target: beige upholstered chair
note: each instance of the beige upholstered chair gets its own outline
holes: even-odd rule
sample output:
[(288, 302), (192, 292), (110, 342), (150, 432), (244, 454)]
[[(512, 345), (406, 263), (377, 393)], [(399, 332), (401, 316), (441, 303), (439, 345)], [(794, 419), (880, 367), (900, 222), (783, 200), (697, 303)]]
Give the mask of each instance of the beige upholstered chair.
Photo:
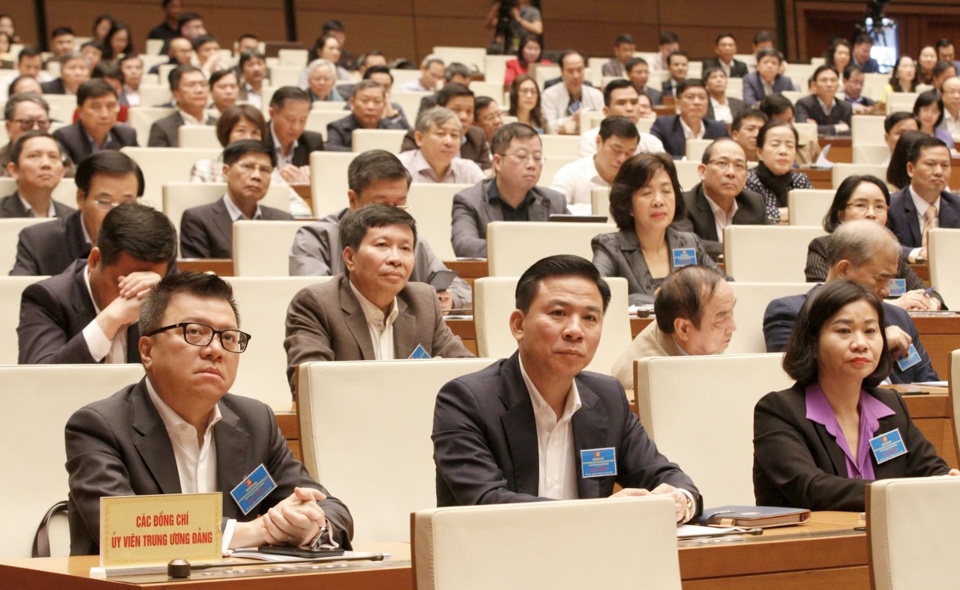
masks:
[(574, 254), (592, 261), (591, 239), (596, 235), (617, 231), (613, 224), (589, 223), (537, 222), (497, 222), (487, 224), (487, 245), (489, 276), (511, 276), (518, 277), (537, 260), (555, 254)]
[(869, 164), (848, 164), (842, 163), (834, 164), (832, 171), (832, 185), (834, 189), (838, 188), (842, 181), (851, 176), (856, 175), (863, 175), (867, 174), (875, 176), (881, 179), (885, 179), (887, 167), (880, 162)]
[(318, 218), (340, 211), (348, 206), (348, 167), (357, 154), (350, 152), (333, 152), (317, 151), (310, 154), (310, 180), (314, 214)]
[(8, 218), (6, 219), (0, 219), (0, 274), (7, 274), (13, 267), (16, 260), (17, 247), (20, 233), (24, 228), (40, 223), (51, 221), (43, 218)]
[(120, 151), (136, 161), (143, 173), (145, 180), (145, 189), (142, 202), (159, 209), (162, 204), (162, 187), (166, 182), (188, 181), (193, 167), (196, 162), (207, 159), (216, 159), (223, 149), (170, 148), (126, 147)]
[(407, 131), (402, 129), (398, 130), (394, 129), (357, 129), (352, 132), (352, 152), (359, 153), (375, 149), (381, 149), (396, 154), (400, 152), (402, 143)]
[(930, 274), (930, 284), (935, 286), (937, 290), (943, 297), (948, 306), (952, 308), (960, 306), (960, 275), (957, 271), (957, 257), (960, 252), (960, 230), (944, 228), (935, 228), (928, 233), (928, 262)]
[(734, 314), (737, 329), (725, 354), (748, 354), (765, 353), (766, 349), (763, 331), (763, 314), (770, 301), (783, 297), (803, 294), (810, 290), (814, 285), (810, 283), (766, 283), (734, 281), (730, 283), (736, 298)]
[(254, 221), (247, 220), (233, 222), (233, 256), (235, 276), (256, 277), (286, 277), (289, 273), (289, 252), (297, 230), (304, 225), (308, 224), (311, 220), (277, 221), (258, 220)]
[(739, 281), (758, 282), (803, 282), (808, 244), (816, 237), (825, 235), (825, 231), (820, 227), (735, 225), (726, 227), (724, 231), (724, 256), (726, 274)]
[(835, 190), (823, 189), (795, 189), (788, 192), (789, 224), (795, 226), (822, 227), (824, 217), (829, 209), (835, 194)]
[(418, 237), (426, 239), (434, 253), (440, 260), (454, 260), (456, 257), (453, 250), (451, 238), (452, 214), (452, 204), (455, 194), (471, 186), (467, 184), (423, 183), (414, 183), (410, 187), (407, 197), (408, 211), (416, 220)]
[(212, 149), (221, 149), (222, 147), (216, 134), (216, 127), (212, 125), (184, 125), (178, 128), (179, 147), (191, 148)]
[(48, 278), (43, 276), (0, 276), (0, 365), (16, 365), (18, 361), (18, 341), (17, 328), (19, 324), (19, 314), (22, 292), (29, 284)]

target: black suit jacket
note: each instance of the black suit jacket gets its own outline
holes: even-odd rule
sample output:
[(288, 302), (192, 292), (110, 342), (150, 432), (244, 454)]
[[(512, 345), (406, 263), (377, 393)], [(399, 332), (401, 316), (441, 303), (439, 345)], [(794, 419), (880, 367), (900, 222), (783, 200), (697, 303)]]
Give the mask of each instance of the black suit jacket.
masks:
[[(18, 190), (12, 194), (6, 197), (0, 198), (0, 218), (22, 218), (33, 217), (33, 211), (26, 208), (23, 204), (19, 197)], [(56, 217), (62, 218), (77, 210), (55, 200), (52, 200)]]
[[(714, 214), (706, 197), (701, 183), (683, 194), (686, 207), (686, 220), (672, 224), (678, 229), (697, 234), (710, 256), (715, 260), (723, 253), (723, 247), (717, 232)], [(737, 211), (733, 216), (733, 225), (763, 225), (769, 222), (766, 215), (763, 197), (752, 191), (744, 190), (735, 199), (737, 206)]]
[[(479, 127), (469, 127), (465, 132), (466, 141), (461, 144), (460, 153), (460, 158), (471, 160), (475, 162), (484, 170), (490, 169), (492, 165), (489, 142), (488, 144), (484, 133)], [(416, 143), (415, 136), (415, 130), (410, 130), (404, 137), (401, 148), (401, 152), (419, 149)]]
[[(675, 159), (686, 157), (686, 141), (679, 115), (659, 116), (651, 128), (651, 134), (661, 140), (664, 145), (665, 151)], [(704, 139), (716, 139), (722, 137), (730, 137), (726, 124), (721, 122), (703, 119), (702, 124), (706, 129)]]
[[(805, 388), (795, 384), (791, 389), (770, 393), (759, 400), (754, 413), (754, 458), (753, 477), (757, 505), (793, 507), (815, 510), (859, 511), (865, 510), (865, 488), (868, 482), (848, 477), (844, 453), (825, 427), (806, 418)], [(936, 450), (911, 420), (903, 399), (895, 392), (868, 387), (867, 392), (893, 410), (896, 414), (880, 419), (875, 435), (879, 436), (898, 428), (908, 452), (881, 464), (872, 459), (876, 479), (945, 475), (950, 469), (937, 454)]]
[[(808, 95), (798, 100), (795, 105), (795, 121), (800, 122), (811, 120), (817, 123), (819, 135), (837, 135), (835, 126), (840, 123), (851, 124), (852, 106), (849, 102), (838, 97), (834, 99), (834, 106), (829, 115), (825, 113), (816, 95)], [(849, 134), (849, 130), (843, 134)]]
[[(150, 147), (179, 147), (179, 128), (185, 124), (183, 117), (179, 111), (155, 121), (151, 126), (147, 145)], [(216, 125), (217, 120), (212, 117), (208, 117), (204, 122), (205, 125)]]
[[(87, 271), (86, 260), (79, 260), (62, 273), (26, 287), (21, 297), (20, 322), (17, 329), (19, 346), (19, 364), (68, 364), (95, 363), (81, 331), (97, 316), (94, 305), (86, 286), (84, 276)], [(140, 357), (138, 348), (139, 333), (136, 322), (127, 328), (127, 362), (140, 363)]]
[[(233, 221), (222, 199), (218, 199), (215, 203), (186, 209), (182, 216), (180, 228), (180, 257), (185, 258), (232, 258), (232, 235)], [(262, 220), (292, 220), (292, 215), (281, 210), (261, 205)]]
[[(326, 150), (348, 152), (352, 151), (352, 132), (361, 127), (352, 112), (345, 117), (327, 124), (327, 135)], [(376, 129), (388, 129), (401, 130), (406, 129), (397, 121), (389, 121), (385, 119), (380, 119)]]
[[(896, 235), (903, 247), (903, 255), (909, 255), (910, 251), (922, 247), (922, 228), (908, 186), (891, 196), (887, 225)], [(939, 227), (950, 228), (960, 228), (960, 197), (950, 192), (945, 191), (940, 194), (940, 209), (937, 216)]]
[(663, 98), (662, 100), (663, 93), (660, 91), (647, 86), (642, 89), (643, 94), (646, 94), (650, 99), (653, 106), (658, 106), (663, 104)]
[[(744, 78), (749, 72), (748, 67), (745, 63), (735, 59), (732, 59), (731, 70), (729, 77)], [(703, 60), (702, 67), (704, 72), (710, 68), (714, 67), (723, 69), (720, 62), (719, 57), (716, 57)]]
[[(439, 392), (435, 408), (433, 435), (438, 507), (539, 501), (539, 451), (533, 405), (521, 374), (518, 352), (507, 359), (499, 360), (486, 369), (449, 381)], [(575, 451), (614, 447), (617, 470), (616, 476), (582, 478), (577, 459), (570, 468), (577, 469), (578, 498), (603, 498), (612, 495), (615, 483), (625, 487), (653, 489), (662, 482), (687, 490), (698, 500), (698, 514), (702, 506), (698, 491), (691, 479), (659, 452), (629, 407), (622, 386), (612, 377), (583, 371), (575, 378), (582, 405), (572, 418)]]
[(46, 82), (40, 84), (43, 94), (50, 94), (63, 95), (67, 94), (66, 90), (61, 78), (59, 78)]
[[(292, 164), (296, 166), (305, 166), (309, 165), (310, 153), (316, 151), (324, 151), (324, 143), (323, 138), (319, 133), (305, 130), (298, 139), (297, 146), (294, 151)], [(272, 121), (270, 124), (270, 132), (265, 140), (269, 140), (270, 144), (275, 151), (279, 148), (273, 140)]]
[(78, 259), (86, 259), (93, 245), (86, 242), (82, 225), (82, 218), (79, 211), (74, 211), (58, 219), (26, 228), (20, 232), (15, 265), (9, 275), (50, 276), (60, 274)]
[[(756, 106), (766, 95), (762, 80), (757, 72), (753, 72), (743, 77), (743, 100), (749, 106)], [(772, 85), (773, 93), (780, 93), (784, 91), (793, 91), (797, 90), (790, 78), (779, 73), (775, 78)]]
[[(86, 133), (79, 122), (62, 128), (53, 133), (54, 137), (59, 141), (65, 153), (76, 165), (93, 153)], [(124, 147), (138, 147), (136, 132), (133, 128), (123, 125), (115, 125), (109, 133), (114, 143), (110, 148), (118, 150)]]
[[(731, 112), (732, 119), (735, 119), (746, 110), (746, 105), (742, 100), (730, 97), (727, 97), (727, 102)], [(707, 112), (704, 119), (716, 120), (712, 102), (708, 100)]]
[[(99, 550), (100, 497), (105, 496), (173, 494), (182, 492), (173, 447), (163, 422), (147, 391), (144, 379), (107, 398), (84, 407), (71, 416), (65, 430), (67, 462), (66, 466), (69, 476), (69, 514), (72, 555), (98, 554)], [(218, 403), (223, 418), (213, 428), (213, 440), (217, 450), (217, 481), (223, 495), (222, 516), (244, 522), (253, 520), (292, 494), (295, 486), (319, 489), (328, 498), (319, 502), (327, 518), (340, 533), (339, 541), (349, 550), (353, 529), (352, 518), (346, 506), (310, 477), (302, 463), (294, 459), (269, 407), (257, 400), (227, 393)], [(245, 516), (227, 492), (260, 465), (264, 465), (278, 486)]]

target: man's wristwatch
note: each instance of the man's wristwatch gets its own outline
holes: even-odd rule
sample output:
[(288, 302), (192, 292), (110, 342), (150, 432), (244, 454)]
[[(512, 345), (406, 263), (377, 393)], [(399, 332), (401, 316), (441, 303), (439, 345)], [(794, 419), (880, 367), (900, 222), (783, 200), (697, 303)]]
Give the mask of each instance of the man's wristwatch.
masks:
[(693, 517), (695, 513), (696, 509), (696, 505), (694, 501), (690, 495), (684, 494), (686, 501), (684, 513), (682, 523), (686, 523), (690, 521)]

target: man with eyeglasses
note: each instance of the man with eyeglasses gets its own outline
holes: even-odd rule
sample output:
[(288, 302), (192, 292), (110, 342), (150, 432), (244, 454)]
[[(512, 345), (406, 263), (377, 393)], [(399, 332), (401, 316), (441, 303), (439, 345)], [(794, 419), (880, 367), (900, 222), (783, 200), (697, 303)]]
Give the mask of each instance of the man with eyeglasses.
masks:
[(156, 121), (151, 125), (148, 143), (148, 147), (179, 147), (179, 128), (184, 125), (216, 125), (216, 119), (205, 116), (205, 110), (209, 100), (209, 87), (206, 76), (201, 69), (191, 65), (177, 67), (171, 71), (168, 78), (177, 112)]
[(168, 219), (160, 212), (139, 204), (128, 204), (113, 209), (105, 216), (96, 244), (87, 258), (75, 261), (63, 273), (27, 286), (22, 295), (18, 328), (19, 364), (139, 363), (137, 320), (146, 291), (153, 287), (174, 263), (176, 255), (176, 231)]
[(689, 78), (679, 83), (676, 89), (677, 102), (679, 109), (679, 115), (658, 117), (651, 129), (651, 134), (662, 141), (666, 152), (676, 160), (686, 157), (686, 140), (691, 139), (716, 139), (729, 136), (726, 123), (705, 119), (709, 98), (703, 79)]
[(17, 184), (17, 190), (11, 195), (0, 199), (0, 218), (14, 218), (33, 217), (46, 218), (63, 217), (75, 209), (53, 200), (53, 192), (62, 180), (64, 170), (60, 147), (53, 136), (43, 131), (31, 130), (21, 135), (13, 144), (11, 152), (11, 161), (7, 166), (9, 174), (14, 178)]
[(136, 163), (126, 155), (113, 151), (106, 151), (94, 155), (81, 162), (77, 169), (76, 181), (78, 210), (56, 220), (31, 226), (20, 231), (15, 265), (10, 275), (50, 276), (60, 274), (79, 259), (86, 259), (97, 239), (105, 216), (111, 210), (123, 203), (135, 203), (144, 190), (144, 181), (142, 173)]
[(589, 215), (592, 210), (592, 189), (597, 188), (609, 188), (624, 162), (635, 153), (639, 140), (639, 132), (634, 122), (625, 117), (609, 116), (602, 121), (595, 139), (595, 154), (585, 156), (564, 166), (558, 170), (550, 187), (565, 195), (568, 205), (572, 211)]
[(543, 147), (537, 131), (531, 126), (521, 123), (512, 123), (502, 127), (495, 133), (491, 147), (495, 176), (460, 192), (454, 198), (452, 212), (452, 244), (456, 257), (487, 258), (486, 227), (491, 221), (548, 221), (550, 214), (570, 214), (564, 194), (548, 188), (537, 186), (543, 168)]
[(422, 111), (418, 116), (414, 136), (417, 148), (403, 151), (398, 156), (401, 162), (409, 172), (414, 183), (439, 183), (472, 184), (482, 181), (487, 177), (476, 162), (460, 157), (463, 130), (462, 123), (456, 114), (445, 107), (438, 106)]
[(213, 203), (187, 209), (183, 213), (180, 228), (180, 253), (183, 258), (232, 258), (232, 236), (233, 222), (240, 220), (293, 220), (288, 212), (258, 204), (267, 195), (276, 161), (273, 149), (260, 141), (247, 139), (231, 143), (222, 151), (223, 172), (227, 186), (226, 195)]
[[(302, 227), (297, 232), (289, 255), (289, 276), (328, 276), (343, 273), (345, 269), (340, 238), (340, 223), (348, 213), (372, 204), (384, 204), (407, 210), (407, 195), (412, 177), (395, 154), (383, 150), (370, 150), (357, 155), (348, 167), (348, 207)], [(422, 236), (417, 239), (414, 249), (415, 263), (409, 281), (427, 283), (433, 273), (449, 270)], [(463, 279), (455, 278), (448, 288), (439, 290), (436, 295), (443, 310), (470, 308), (472, 300), (472, 289)]]
[[(0, 148), (0, 176), (10, 176), (7, 166), (10, 162), (11, 150), (14, 141), (28, 131), (33, 130), (46, 132), (50, 129), (49, 105), (41, 95), (30, 93), (18, 93), (11, 96), (5, 105), (4, 110), (5, 126), (9, 140), (9, 143)], [(75, 168), (72, 162), (64, 157), (64, 177), (74, 177)]]
[(77, 164), (90, 155), (107, 150), (119, 150), (124, 147), (138, 147), (136, 132), (133, 128), (123, 125), (118, 125), (117, 120), (120, 110), (118, 94), (115, 88), (102, 79), (93, 79), (82, 84), (77, 92), (78, 118), (77, 123), (57, 130), (53, 134), (61, 144), (70, 160)]
[(292, 455), (269, 407), (257, 400), (228, 393), (235, 380), (241, 355), (251, 341), (251, 336), (241, 331), (238, 312), (230, 286), (218, 276), (191, 272), (168, 276), (146, 295), (138, 325), (143, 335), (137, 343), (146, 378), (105, 399), (80, 409), (68, 421), (65, 432), (69, 486), (69, 513), (72, 555), (98, 554), (100, 543), (100, 498), (106, 496), (226, 492), (248, 479), (258, 467), (266, 469), (276, 486), (246, 514), (228, 493), (223, 493), (223, 546), (231, 548), (274, 545), (350, 548), (354, 522), (346, 506), (315, 481)]
[(761, 225), (769, 223), (765, 211), (764, 201), (761, 195), (745, 189), (747, 174), (747, 162), (745, 152), (739, 144), (731, 139), (723, 138), (712, 142), (704, 152), (698, 171), (702, 182), (683, 194), (686, 206), (686, 219), (675, 223), (678, 229), (695, 233), (699, 236), (709, 255), (716, 260), (723, 253), (723, 229), (731, 225)]

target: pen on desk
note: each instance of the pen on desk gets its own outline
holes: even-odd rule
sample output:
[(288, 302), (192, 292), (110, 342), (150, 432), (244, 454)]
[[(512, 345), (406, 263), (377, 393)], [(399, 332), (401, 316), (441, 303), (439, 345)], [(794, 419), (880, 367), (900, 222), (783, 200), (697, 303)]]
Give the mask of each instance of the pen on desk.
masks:
[(936, 290), (935, 289), (934, 287), (925, 288), (922, 294), (925, 295), (929, 295)]

